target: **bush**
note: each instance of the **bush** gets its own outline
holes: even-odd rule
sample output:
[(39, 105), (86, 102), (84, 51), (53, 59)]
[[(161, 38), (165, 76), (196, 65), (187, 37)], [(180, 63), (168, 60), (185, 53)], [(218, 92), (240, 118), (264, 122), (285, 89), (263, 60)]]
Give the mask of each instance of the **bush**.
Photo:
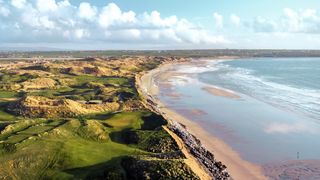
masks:
[(143, 160), (131, 157), (127, 157), (122, 160), (121, 164), (124, 169), (125, 169), (127, 177), (127, 179), (135, 180), (150, 179), (165, 180), (188, 179), (193, 179), (195, 180), (200, 179), (183, 161), (171, 160), (164, 160), (166, 161), (158, 160)]
[(149, 152), (158, 153), (162, 153), (175, 152), (179, 150), (179, 148), (177, 144), (171, 136), (162, 128), (161, 129), (153, 131), (129, 131), (124, 133), (124, 138), (127, 144), (136, 144), (139, 148)]

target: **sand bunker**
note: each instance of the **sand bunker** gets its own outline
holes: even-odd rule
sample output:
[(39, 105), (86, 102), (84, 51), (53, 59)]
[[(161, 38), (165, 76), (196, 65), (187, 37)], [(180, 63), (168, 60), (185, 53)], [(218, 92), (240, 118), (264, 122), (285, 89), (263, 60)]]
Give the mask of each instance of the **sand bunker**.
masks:
[(23, 98), (16, 103), (11, 105), (8, 109), (20, 115), (30, 117), (71, 117), (79, 115), (97, 113), (109, 111), (115, 111), (119, 109), (119, 103), (90, 104), (82, 104), (78, 102), (72, 100), (66, 99), (51, 99), (43, 97), (35, 96), (28, 96)]

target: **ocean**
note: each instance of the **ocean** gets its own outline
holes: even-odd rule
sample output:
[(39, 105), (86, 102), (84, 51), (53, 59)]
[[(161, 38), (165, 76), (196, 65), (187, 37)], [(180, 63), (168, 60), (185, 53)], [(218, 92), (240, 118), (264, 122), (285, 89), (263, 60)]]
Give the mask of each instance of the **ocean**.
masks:
[[(224, 141), (233, 149), (238, 152), (243, 159), (262, 166), (274, 163), (296, 160), (320, 160), (320, 58), (246, 58), (233, 60), (201, 60), (201, 64), (197, 59), (191, 64), (175, 65), (172, 69), (169, 77), (156, 79), (156, 83), (159, 87), (160, 91), (158, 98), (165, 104), (175, 111), (200, 125), (208, 132)], [(203, 89), (209, 86), (237, 94), (241, 98), (231, 98), (214, 95)]]
[[(208, 71), (199, 74), (199, 80), (211, 84), (243, 93), (254, 98), (283, 109), (292, 111), (294, 113), (303, 114), (312, 118), (320, 121), (320, 58), (262, 58), (258, 59), (243, 59), (232, 61), (222, 61), (208, 66)], [(211, 66), (214, 71), (210, 71), (210, 66)]]

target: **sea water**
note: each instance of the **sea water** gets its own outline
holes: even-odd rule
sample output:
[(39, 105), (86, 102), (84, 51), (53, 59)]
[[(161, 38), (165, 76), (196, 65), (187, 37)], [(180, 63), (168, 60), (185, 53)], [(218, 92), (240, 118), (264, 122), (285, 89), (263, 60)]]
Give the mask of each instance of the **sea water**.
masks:
[(298, 113), (302, 113), (320, 121), (320, 58), (262, 58), (260, 59), (243, 59), (232, 61), (225, 61), (215, 65), (215, 71), (211, 71), (205, 72), (199, 75), (199, 79), (204, 82), (217, 85), (223, 87), (237, 91), (267, 103)]
[[(249, 58), (245, 59), (214, 61), (208, 61), (204, 64), (178, 65), (173, 68), (176, 73), (169, 78), (159, 81), (160, 93), (159, 98), (172, 109), (196, 122), (210, 133), (226, 142), (230, 146), (239, 153), (242, 158), (257, 164), (264, 165), (270, 163), (300, 159), (298, 160), (320, 159), (320, 58), (261, 58), (257, 59)], [(239, 98), (230, 98), (212, 95), (202, 88), (210, 86), (232, 91), (241, 97)], [(169, 96), (172, 92), (180, 94), (180, 98)], [(196, 114), (189, 113), (196, 109), (204, 113)], [(170, 83), (172, 87), (161, 86), (162, 83)]]

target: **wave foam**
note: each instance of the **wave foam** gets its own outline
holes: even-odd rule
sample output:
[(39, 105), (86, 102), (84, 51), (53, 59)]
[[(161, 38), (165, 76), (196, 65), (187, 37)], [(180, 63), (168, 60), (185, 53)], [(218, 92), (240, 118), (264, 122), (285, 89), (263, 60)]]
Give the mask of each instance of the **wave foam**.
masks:
[(267, 78), (255, 76), (253, 70), (232, 67), (226, 64), (221, 63), (216, 65), (217, 70), (215, 71), (215, 75), (211, 78), (216, 78), (215, 82), (217, 82), (220, 87), (219, 83), (223, 83), (225, 87), (239, 92), (250, 96), (260, 100), (282, 108), (288, 109), (292, 111), (298, 112), (302, 112), (307, 115), (311, 117), (320, 119), (320, 90), (316, 89), (310, 89), (295, 87), (289, 85), (276, 83), (266, 79)]

